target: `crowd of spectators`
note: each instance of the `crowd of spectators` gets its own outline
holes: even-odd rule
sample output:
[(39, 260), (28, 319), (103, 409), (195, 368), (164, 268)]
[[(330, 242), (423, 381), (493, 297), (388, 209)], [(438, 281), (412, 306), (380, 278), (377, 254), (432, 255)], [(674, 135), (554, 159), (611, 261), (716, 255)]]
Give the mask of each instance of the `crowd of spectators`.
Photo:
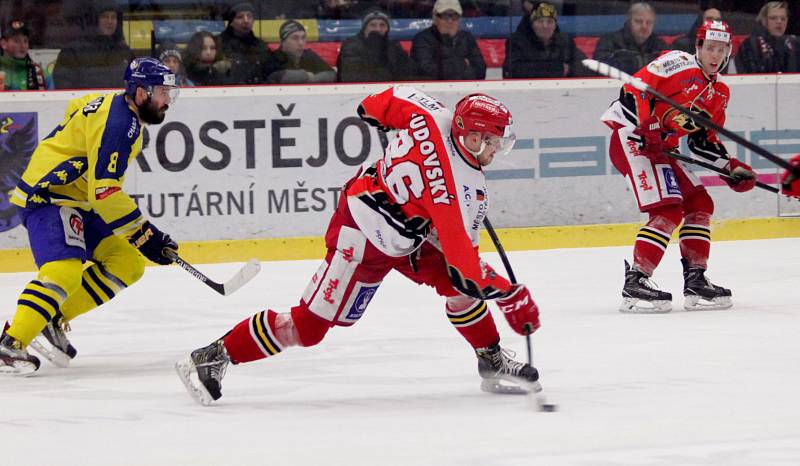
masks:
[[(461, 24), (464, 17), (486, 14), (510, 14), (511, 0), (382, 0), (369, 2), (356, 0), (322, 0), (307, 13), (329, 19), (360, 19), (361, 30), (342, 42), (334, 68), (307, 45), (307, 30), (303, 20), (285, 19), (278, 32), (279, 45), (271, 47), (252, 32), (259, 11), (249, 2), (236, 3), (224, 11), (225, 28), (218, 36), (204, 30), (194, 34), (183, 48), (172, 42), (161, 43), (153, 53), (175, 72), (181, 85), (188, 86), (432, 80), (486, 80), (487, 66), (477, 38)], [(84, 35), (60, 48), (51, 73), (33, 60), (28, 52), (31, 28), (18, 18), (3, 25), (0, 47), (0, 90), (24, 90), (120, 87), (124, 68), (134, 56), (122, 33), (123, 12), (115, 0), (94, 0)], [(586, 57), (571, 36), (559, 30), (559, 3), (522, 0), (516, 7), (523, 14), (514, 32), (506, 39), (502, 78), (552, 78), (592, 76), (580, 63)], [(703, 21), (723, 19), (722, 11), (711, 0), (701, 1), (698, 16), (688, 33), (668, 43), (653, 33), (658, 17), (655, 8), (647, 2), (631, 3), (622, 29), (600, 36), (592, 57), (632, 74), (666, 50), (679, 49), (694, 54), (696, 30)], [(753, 33), (745, 38), (726, 71), (734, 73), (800, 72), (800, 40), (786, 31), (791, 13), (787, 1), (767, 1), (755, 17)], [(394, 16), (431, 17), (431, 25), (415, 34), (408, 49), (390, 37)], [(293, 3), (280, 0), (274, 4)]]

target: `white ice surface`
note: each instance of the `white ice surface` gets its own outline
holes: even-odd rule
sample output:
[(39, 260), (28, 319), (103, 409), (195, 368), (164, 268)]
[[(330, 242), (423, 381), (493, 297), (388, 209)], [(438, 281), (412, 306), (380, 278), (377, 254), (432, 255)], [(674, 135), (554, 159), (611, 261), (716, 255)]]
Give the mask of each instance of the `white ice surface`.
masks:
[[(284, 311), (295, 303), (317, 265), (316, 261), (265, 263), (261, 274), (231, 297), (220, 297), (178, 267), (149, 268), (141, 281), (107, 305), (73, 322), (72, 340), (80, 353), (70, 369), (58, 369), (46, 362), (34, 378), (0, 378), (0, 464), (51, 465), (593, 465), (800, 465), (800, 318), (799, 287), (800, 239), (714, 243), (709, 275), (716, 283), (732, 288), (735, 306), (729, 311), (683, 312), (677, 245), (672, 245), (654, 279), (674, 296), (674, 311), (665, 315), (621, 315), (618, 311), (624, 259), (630, 255), (630, 247), (516, 252), (509, 254), (519, 280), (528, 284), (541, 309), (543, 326), (534, 336), (534, 356), (548, 400), (560, 406), (556, 414), (532, 410), (525, 397), (481, 393), (473, 352), (446, 320), (442, 301), (429, 289), (418, 288), (396, 273), (389, 276), (360, 322), (352, 328), (334, 328), (318, 347), (290, 349), (272, 359), (231, 367), (223, 383), (223, 399), (207, 409), (192, 402), (175, 375), (172, 364), (190, 350), (207, 344), (244, 318), (266, 307)], [(18, 293), (33, 273), (0, 274), (1, 318), (11, 318)], [(524, 359), (524, 339), (512, 333), (498, 312), (493, 311), (504, 342)], [(224, 281), (239, 264), (199, 266), (206, 274)], [(497, 255), (485, 255), (501, 271)]]

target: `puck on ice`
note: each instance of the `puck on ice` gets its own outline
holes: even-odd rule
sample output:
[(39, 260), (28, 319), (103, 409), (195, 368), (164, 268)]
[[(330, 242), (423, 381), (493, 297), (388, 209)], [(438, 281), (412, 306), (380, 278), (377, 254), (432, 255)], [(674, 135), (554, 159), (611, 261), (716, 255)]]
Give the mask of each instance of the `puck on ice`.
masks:
[(544, 403), (540, 405), (540, 410), (544, 412), (553, 412), (557, 411), (557, 405), (554, 404)]

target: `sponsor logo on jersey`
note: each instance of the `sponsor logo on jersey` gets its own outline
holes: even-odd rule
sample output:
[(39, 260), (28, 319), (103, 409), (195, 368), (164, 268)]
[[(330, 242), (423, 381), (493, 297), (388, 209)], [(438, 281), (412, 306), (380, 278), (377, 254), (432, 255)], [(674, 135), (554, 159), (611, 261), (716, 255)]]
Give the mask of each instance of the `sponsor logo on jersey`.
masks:
[(79, 236), (83, 234), (83, 222), (80, 216), (76, 214), (72, 214), (69, 219), (69, 223), (70, 227), (75, 234), (79, 235)]
[(329, 279), (329, 280), (323, 292), (323, 299), (330, 304), (334, 304), (335, 302), (333, 299), (333, 294), (338, 287), (340, 283), (340, 279)]
[(664, 179), (665, 185), (666, 190), (668, 194), (679, 195), (681, 194), (681, 191), (677, 181), (677, 179), (672, 168), (668, 167), (661, 167), (662, 173)]
[(354, 247), (351, 246), (342, 250), (343, 260), (344, 258), (345, 262), (350, 263), (353, 261), (354, 253)]
[(136, 133), (138, 124), (137, 122), (137, 118), (132, 118), (132, 122), (131, 126), (128, 131), (127, 136), (130, 139), (132, 139)]
[(451, 195), (448, 191), (446, 181), (444, 177), (444, 171), (441, 167), (440, 157), (437, 152), (435, 143), (430, 138), (430, 130), (427, 125), (426, 118), (422, 115), (416, 115), (410, 122), (411, 133), (418, 146), (419, 151), (424, 158), (423, 163), (424, 168), (423, 172), (427, 180), (431, 195), (434, 204), (450, 204)]
[(484, 191), (479, 189), (476, 189), (476, 200), (481, 202), (485, 200), (486, 196)]
[(362, 317), (368, 306), (371, 300), (375, 294), (380, 284), (376, 284), (371, 286), (359, 284), (358, 283), (359, 288), (355, 298), (346, 316), (346, 319), (352, 321), (356, 320)]
[(642, 170), (637, 176), (637, 177), (639, 181), (639, 187), (644, 191), (648, 191), (653, 189), (653, 187), (650, 183), (648, 179), (648, 175), (646, 171), (647, 170)]
[(104, 100), (104, 96), (100, 96), (86, 104), (83, 108), (82, 112), (85, 117), (90, 113), (96, 113), (99, 108)]
[(111, 187), (103, 187), (95, 189), (95, 198), (98, 200), (103, 200), (111, 195), (116, 192), (121, 191), (120, 187), (113, 186)]

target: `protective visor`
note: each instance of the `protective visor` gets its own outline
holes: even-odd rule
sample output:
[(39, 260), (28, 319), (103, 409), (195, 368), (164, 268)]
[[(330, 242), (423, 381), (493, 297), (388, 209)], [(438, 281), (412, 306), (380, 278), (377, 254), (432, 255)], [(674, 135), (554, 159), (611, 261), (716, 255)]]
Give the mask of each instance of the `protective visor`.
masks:
[(168, 97), (171, 104), (177, 101), (179, 94), (179, 87), (175, 86), (160, 85), (152, 86), (151, 94), (156, 97), (163, 98)]
[(499, 136), (492, 134), (484, 134), (484, 143), (495, 150), (495, 156), (504, 156), (511, 152), (516, 142), (516, 136), (513, 131), (511, 124), (505, 127), (503, 136)]

